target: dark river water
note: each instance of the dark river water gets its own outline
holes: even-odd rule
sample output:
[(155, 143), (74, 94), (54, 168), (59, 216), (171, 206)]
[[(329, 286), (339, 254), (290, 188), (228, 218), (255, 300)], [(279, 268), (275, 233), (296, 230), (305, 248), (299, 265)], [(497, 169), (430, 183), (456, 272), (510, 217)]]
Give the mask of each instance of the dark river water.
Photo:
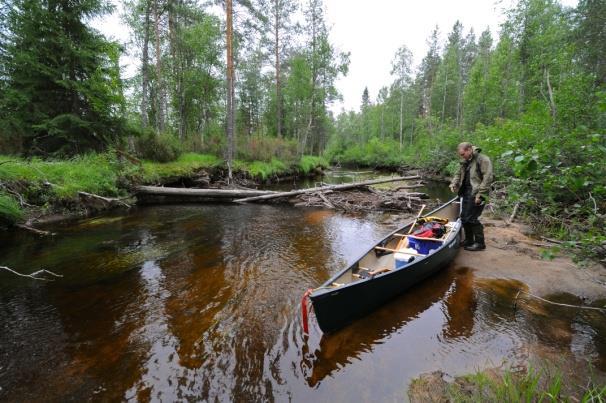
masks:
[(353, 216), (330, 211), (265, 205), (156, 205), (50, 227), (55, 237), (39, 238), (21, 232), (0, 235), (0, 264), (27, 273), (43, 268), (64, 276), (51, 283), (19, 278), (0, 270), (0, 401), (132, 400), (173, 401), (194, 400), (229, 401), (404, 401), (410, 380), (422, 373), (439, 370), (455, 376), (488, 367), (516, 367), (537, 354), (565, 359), (568, 368), (592, 366), (599, 373), (606, 371), (606, 328), (603, 315), (527, 304), (514, 309), (513, 301), (520, 284), (505, 280), (476, 280), (471, 270), (453, 265), (370, 315), (331, 335), (322, 335), (312, 318), (309, 338), (301, 336), (300, 299), (305, 290), (321, 283), (394, 228), (383, 215)]

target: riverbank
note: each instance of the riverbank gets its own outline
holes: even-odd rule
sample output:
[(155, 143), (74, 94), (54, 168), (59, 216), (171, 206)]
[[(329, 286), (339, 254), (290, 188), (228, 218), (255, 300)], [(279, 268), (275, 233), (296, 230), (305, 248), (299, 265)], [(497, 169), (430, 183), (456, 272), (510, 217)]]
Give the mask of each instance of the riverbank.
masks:
[[(121, 153), (86, 154), (69, 160), (24, 160), (16, 157), (0, 156), (0, 226), (9, 226), (19, 223), (32, 223), (72, 216), (80, 217), (119, 206), (126, 207), (134, 202), (131, 190), (138, 185), (170, 185), (184, 187), (226, 186), (227, 170), (222, 160), (214, 155), (189, 153), (181, 155), (176, 161), (164, 163), (141, 161)], [(268, 161), (236, 161), (234, 165), (234, 182), (251, 186), (278, 180), (285, 177), (320, 175), (328, 165), (322, 157), (304, 156), (297, 161), (288, 163), (275, 159)]]
[[(578, 331), (570, 322), (580, 315), (595, 328), (604, 328), (604, 311), (588, 311), (581, 307), (593, 307), (606, 309), (606, 270), (598, 264), (590, 264), (581, 267), (574, 262), (570, 253), (559, 249), (558, 245), (534, 238), (531, 229), (527, 225), (516, 223), (509, 224), (493, 216), (484, 219), (487, 249), (481, 252), (460, 251), (453, 263), (451, 270), (470, 273), (468, 288), (474, 290), (491, 290), (499, 301), (510, 305), (510, 312), (516, 322), (516, 311), (526, 321), (538, 316), (548, 323), (541, 329), (543, 342), (537, 341), (518, 346), (519, 354), (524, 357), (525, 364), (502, 362), (485, 363), (486, 367), (479, 367), (477, 373), (463, 376), (436, 371), (422, 375), (411, 382), (408, 395), (412, 402), (437, 401), (517, 400), (524, 395), (537, 400), (551, 392), (556, 398), (591, 396), (606, 396), (606, 379), (601, 371), (593, 372), (584, 355), (578, 351), (574, 341)], [(549, 348), (544, 341), (549, 340), (554, 344), (569, 345), (570, 351)], [(598, 352), (606, 349), (606, 345), (598, 343)]]

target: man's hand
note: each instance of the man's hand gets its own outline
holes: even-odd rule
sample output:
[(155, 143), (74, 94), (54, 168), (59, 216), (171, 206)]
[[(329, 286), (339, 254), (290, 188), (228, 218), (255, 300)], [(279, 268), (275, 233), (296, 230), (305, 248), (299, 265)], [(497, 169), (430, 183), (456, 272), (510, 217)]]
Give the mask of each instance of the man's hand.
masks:
[(478, 195), (477, 197), (476, 195), (475, 202), (476, 205), (480, 205), (482, 202), (482, 197)]
[(451, 191), (451, 192), (456, 193), (456, 185), (452, 184), (450, 184), (449, 187)]

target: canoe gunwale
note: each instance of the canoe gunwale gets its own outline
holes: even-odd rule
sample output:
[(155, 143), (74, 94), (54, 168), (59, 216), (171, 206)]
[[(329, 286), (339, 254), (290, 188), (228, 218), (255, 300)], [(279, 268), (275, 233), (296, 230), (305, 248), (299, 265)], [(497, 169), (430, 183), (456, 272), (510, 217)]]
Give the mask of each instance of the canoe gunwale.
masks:
[[(388, 272), (380, 273), (373, 277), (351, 282), (338, 287), (331, 287), (330, 285), (343, 274), (350, 270), (353, 270), (365, 256), (374, 250), (374, 247), (386, 241), (395, 234), (409, 227), (414, 224), (416, 220), (412, 220), (389, 234), (366, 251), (359, 256), (351, 265), (336, 273), (314, 291), (310, 295), (312, 301), (317, 298), (329, 293), (339, 290), (343, 290), (363, 284), (373, 280), (383, 278), (387, 276), (395, 275), (401, 270), (393, 270)], [(440, 247), (431, 253), (423, 256), (410, 265), (411, 268), (423, 264), (427, 259), (437, 254), (449, 245), (452, 242), (444, 242)], [(459, 197), (456, 197), (441, 205), (423, 216), (430, 216), (438, 211), (443, 209), (451, 204), (459, 201)], [(460, 231), (460, 225), (456, 231)], [(460, 222), (460, 217), (457, 221)]]

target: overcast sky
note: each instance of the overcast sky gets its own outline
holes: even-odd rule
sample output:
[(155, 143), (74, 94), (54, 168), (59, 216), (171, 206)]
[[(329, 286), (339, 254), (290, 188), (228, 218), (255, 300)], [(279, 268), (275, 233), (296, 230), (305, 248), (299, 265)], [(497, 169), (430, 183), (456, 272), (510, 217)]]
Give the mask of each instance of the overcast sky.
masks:
[[(498, 36), (499, 26), (505, 19), (503, 10), (509, 8), (514, 4), (514, 0), (426, 0), (422, 1), (400, 0), (325, 0), (326, 18), (331, 30), (331, 40), (339, 50), (351, 53), (348, 76), (338, 81), (337, 86), (343, 97), (343, 101), (331, 106), (334, 112), (359, 108), (364, 87), (368, 87), (371, 99), (374, 101), (380, 88), (390, 84), (394, 78), (390, 76), (391, 62), (397, 49), (405, 44), (413, 53), (416, 68), (427, 51), (426, 41), (435, 26), (439, 26), (442, 43), (458, 18), (463, 23), (465, 36), (473, 26), (477, 38), (486, 27), (490, 29), (495, 40)], [(94, 25), (103, 32), (121, 41), (125, 41), (128, 37), (127, 30), (121, 23), (117, 15), (105, 17), (103, 21), (96, 21)], [(563, 4), (570, 6), (576, 5), (577, 0), (563, 0)], [(133, 63), (125, 59), (122, 63), (126, 66)]]

